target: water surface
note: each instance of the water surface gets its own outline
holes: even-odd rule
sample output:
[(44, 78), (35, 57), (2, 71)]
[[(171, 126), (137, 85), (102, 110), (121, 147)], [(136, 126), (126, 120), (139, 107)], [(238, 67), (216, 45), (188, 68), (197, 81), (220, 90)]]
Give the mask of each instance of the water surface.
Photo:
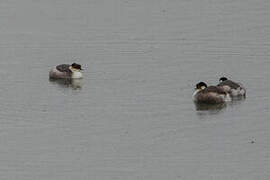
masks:
[[(116, 0), (112, 1), (94, 0), (37, 1), (27, 0), (20, 1), (8, 0), (0, 2), (0, 72), (1, 76), (0, 89), (0, 179), (34, 180), (39, 179), (61, 180), (86, 179), (207, 179), (268, 179), (270, 164), (270, 123), (269, 118), (270, 99), (268, 95), (269, 88), (270, 24), (270, 2), (266, 0), (253, 1), (253, 0), (220, 1), (202, 0), (147, 0)], [(195, 83), (201, 80), (215, 85), (221, 76), (226, 76), (236, 81), (241, 81), (247, 88), (247, 100), (233, 102), (222, 108), (207, 110), (197, 110), (191, 99)], [(52, 66), (62, 63), (71, 63), (75, 61), (83, 65), (85, 78), (76, 86), (63, 82), (48, 81), (48, 71)]]

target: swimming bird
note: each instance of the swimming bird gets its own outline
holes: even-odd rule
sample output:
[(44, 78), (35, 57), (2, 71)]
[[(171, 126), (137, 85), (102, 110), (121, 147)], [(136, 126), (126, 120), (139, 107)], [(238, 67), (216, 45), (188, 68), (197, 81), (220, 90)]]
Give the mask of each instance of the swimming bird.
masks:
[(194, 91), (193, 98), (194, 102), (198, 103), (209, 104), (219, 104), (227, 102), (225, 101), (230, 101), (231, 99), (230, 95), (222, 88), (217, 86), (210, 86), (208, 87), (206, 83), (202, 82), (198, 82), (200, 83), (196, 84), (195, 93)]
[(219, 80), (220, 83), (216, 86), (221, 87), (225, 90), (223, 91), (225, 91), (231, 95), (233, 97), (238, 97), (240, 96), (245, 97), (246, 95), (246, 90), (242, 84), (241, 83), (237, 83), (228, 79), (225, 77), (221, 77)]
[(81, 65), (76, 63), (74, 63), (70, 65), (68, 64), (61, 64), (56, 66), (51, 69), (49, 73), (49, 77), (53, 79), (77, 79), (82, 78), (81, 67)]

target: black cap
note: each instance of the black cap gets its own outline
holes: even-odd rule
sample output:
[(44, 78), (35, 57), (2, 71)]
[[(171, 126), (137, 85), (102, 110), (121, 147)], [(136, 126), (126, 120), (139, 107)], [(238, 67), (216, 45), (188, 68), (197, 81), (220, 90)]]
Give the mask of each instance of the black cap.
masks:
[(201, 89), (201, 87), (204, 87), (202, 86), (207, 87), (207, 84), (203, 82), (198, 82), (200, 83), (196, 84), (196, 88), (199, 89)]
[(222, 77), (218, 80), (222, 82), (228, 80), (226, 77)]
[(73, 63), (71, 66), (76, 69), (82, 70), (81, 67), (81, 65), (76, 63)]

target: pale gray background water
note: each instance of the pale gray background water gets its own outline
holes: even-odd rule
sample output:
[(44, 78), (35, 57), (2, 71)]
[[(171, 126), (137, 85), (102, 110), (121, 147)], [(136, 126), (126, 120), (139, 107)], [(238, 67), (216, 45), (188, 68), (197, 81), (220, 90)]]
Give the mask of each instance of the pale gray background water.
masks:
[[(223, 179), (270, 179), (270, 112), (269, 84), (270, 34), (270, 0), (217, 0), (48, 0), (44, 1), (32, 0), (1, 0), (0, 5), (0, 142), (0, 179), (41, 180), (54, 180), (113, 179), (117, 180), (138, 179)], [(191, 99), (194, 86), (197, 82), (203, 80), (210, 84), (216, 84), (222, 74), (241, 82), (247, 87), (248, 95), (246, 100), (233, 103), (220, 110), (197, 111)], [(81, 88), (76, 88), (48, 80), (48, 72), (51, 66), (62, 63), (71, 63), (76, 59), (85, 69)]]

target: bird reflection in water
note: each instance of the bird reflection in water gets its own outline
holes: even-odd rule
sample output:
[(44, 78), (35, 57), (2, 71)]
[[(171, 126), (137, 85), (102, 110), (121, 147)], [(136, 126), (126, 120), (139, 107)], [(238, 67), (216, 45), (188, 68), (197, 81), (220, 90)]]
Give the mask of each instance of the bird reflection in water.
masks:
[(231, 107), (236, 107), (241, 104), (245, 102), (246, 98), (247, 97), (241, 96), (237, 96), (239, 97), (233, 97), (231, 102), (228, 102), (227, 105), (229, 105)]
[(50, 79), (52, 78), (48, 79), (51, 80), (49, 81), (55, 84), (57, 84), (62, 87), (68, 88), (70, 87), (75, 90), (77, 89), (81, 89), (82, 87), (82, 79)]
[(198, 116), (203, 117), (207, 115), (213, 115), (218, 114), (224, 111), (221, 111), (227, 107), (226, 103), (218, 104), (211, 104), (199, 103), (195, 103), (195, 106), (197, 111), (197, 115), (200, 115)]
[(231, 102), (224, 103), (218, 104), (214, 104), (198, 103), (194, 103), (195, 105), (196, 110), (198, 115), (200, 116), (211, 115), (218, 114), (225, 111), (224, 110), (224, 109), (231, 108), (236, 108), (245, 101), (245, 97), (234, 97)]
[(226, 103), (217, 104), (213, 104), (199, 103), (195, 103), (196, 110), (199, 111), (207, 111), (211, 110), (214, 111), (218, 111), (226, 107)]

